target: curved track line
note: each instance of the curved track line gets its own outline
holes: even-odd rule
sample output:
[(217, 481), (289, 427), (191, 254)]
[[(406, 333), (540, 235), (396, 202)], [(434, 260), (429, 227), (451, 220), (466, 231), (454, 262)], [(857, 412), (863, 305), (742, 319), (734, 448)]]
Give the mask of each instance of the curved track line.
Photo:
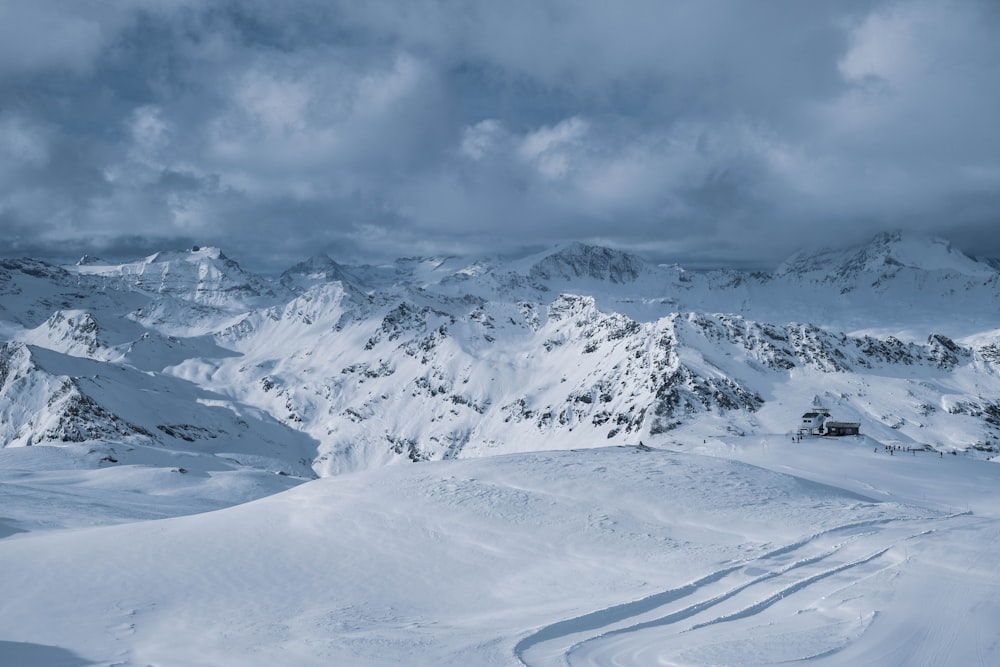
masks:
[[(561, 664), (566, 664), (566, 658), (573, 649), (587, 642), (648, 628), (675, 624), (718, 605), (756, 586), (825, 560), (838, 553), (850, 542), (877, 534), (879, 530), (851, 534), (843, 541), (829, 547), (819, 554), (805, 557), (778, 569), (768, 566), (767, 561), (815, 544), (820, 539), (861, 529), (929, 520), (888, 518), (848, 523), (818, 532), (806, 538), (772, 550), (757, 557), (718, 570), (685, 585), (643, 598), (550, 624), (521, 639), (514, 647), (514, 656), (524, 665), (530, 665), (528, 653), (542, 644), (568, 639), (571, 644), (560, 650)], [(823, 579), (873, 561), (884, 555), (897, 543), (934, 529), (926, 529), (902, 538), (892, 539), (889, 544), (864, 556), (822, 571), (795, 582), (740, 610), (684, 629), (688, 631), (731, 620), (749, 617), (761, 612), (787, 596), (802, 590)], [(729, 588), (723, 592), (652, 620), (636, 622), (640, 617), (696, 594), (755, 563), (772, 571)], [(570, 637), (587, 633), (595, 633), (590, 637), (573, 643)], [(930, 520), (945, 520), (968, 514), (964, 512), (935, 518)], [(625, 627), (612, 626), (634, 621)]]

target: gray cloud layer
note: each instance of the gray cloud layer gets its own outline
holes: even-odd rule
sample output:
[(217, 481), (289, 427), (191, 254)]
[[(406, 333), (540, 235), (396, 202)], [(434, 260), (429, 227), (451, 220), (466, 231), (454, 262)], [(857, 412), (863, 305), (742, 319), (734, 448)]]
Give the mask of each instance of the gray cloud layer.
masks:
[(972, 252), (1000, 255), (1000, 5), (990, 0), (916, 0), (911, 2), (685, 1), (513, 0), (497, 3), (464, 0), (240, 2), (204, 3), (193, 0), (0, 0), (0, 224), (7, 254), (130, 255), (192, 242), (221, 245), (233, 256), (284, 265), (321, 250), (346, 261), (423, 253), (495, 250), (575, 239), (604, 243), (678, 261), (772, 263), (800, 246), (857, 242), (880, 230), (902, 228), (949, 237)]

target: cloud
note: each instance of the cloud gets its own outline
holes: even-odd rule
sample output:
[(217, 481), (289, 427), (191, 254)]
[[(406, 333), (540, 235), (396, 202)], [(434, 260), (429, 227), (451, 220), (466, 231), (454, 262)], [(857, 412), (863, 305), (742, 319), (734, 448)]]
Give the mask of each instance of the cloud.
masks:
[(83, 2), (0, 3), (0, 175), (8, 187), (0, 197), (0, 228), (22, 248), (99, 246), (106, 249), (190, 242), (220, 244), (233, 256), (255, 253), (276, 264), (326, 250), (346, 261), (398, 254), (492, 250), (575, 239), (598, 241), (679, 261), (775, 263), (800, 245), (859, 241), (880, 229), (905, 228), (964, 239), (965, 246), (1000, 255), (1000, 240), (993, 240), (1000, 194), (1000, 135), (993, 130), (1000, 108), (997, 73), (1000, 9), (989, 0), (750, 4), (736, 0), (629, 3), (628, 9), (595, 0), (351, 2), (224, 3), (211, 6), (179, 0)]
[(24, 3), (11, 1), (0, 4), (0, 75), (31, 73), (53, 68), (84, 69), (97, 57), (104, 42), (100, 23), (96, 18), (78, 14), (72, 9), (72, 3)]
[[(323, 52), (264, 58), (232, 76), (225, 106), (205, 124), (203, 163), (218, 170), (224, 181), (252, 194), (299, 188), (314, 193), (329, 187), (342, 189), (364, 185), (371, 170), (395, 169), (409, 165), (435, 147), (426, 140), (433, 136), (435, 120), (426, 109), (436, 104), (434, 75), (422, 62), (407, 54), (399, 54), (365, 68), (348, 68)], [(336, 183), (329, 177), (334, 170), (342, 170)]]
[(193, 3), (189, 0), (102, 0), (98, 2), (83, 0), (42, 0), (35, 2), (19, 2), (15, 0), (0, 0), (0, 79), (33, 76), (49, 76), (60, 72), (84, 75), (91, 73), (97, 62), (141, 16), (158, 19), (184, 9)]
[(38, 122), (15, 113), (0, 112), (0, 169), (8, 170), (7, 173), (0, 172), (0, 176), (9, 179), (17, 169), (37, 169), (48, 161), (49, 156), (50, 130)]

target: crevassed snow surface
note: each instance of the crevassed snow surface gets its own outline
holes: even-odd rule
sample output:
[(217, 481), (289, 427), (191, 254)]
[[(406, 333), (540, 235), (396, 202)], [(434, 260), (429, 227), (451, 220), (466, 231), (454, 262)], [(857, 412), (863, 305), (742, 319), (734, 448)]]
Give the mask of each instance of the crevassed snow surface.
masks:
[[(971, 457), (900, 451), (891, 454), (867, 438), (815, 439), (756, 437), (673, 443), (672, 448), (616, 447), (393, 466), (307, 482), (270, 497), (224, 509), (157, 520), (123, 495), (121, 482), (141, 469), (98, 470), (29, 461), (19, 474), (18, 459), (42, 448), (5, 450), (0, 505), (0, 665), (639, 665), (772, 664), (791, 661), (820, 665), (986, 665), (1000, 660), (995, 629), (1000, 618), (1000, 577), (994, 565), (1000, 530), (1000, 466)], [(187, 476), (162, 473), (141, 483), (147, 494), (166, 497), (164, 513), (182, 514), (206, 508), (185, 504), (176, 485)], [(75, 517), (70, 501), (52, 526), (39, 519), (31, 489), (47, 483), (53, 508), (64, 498), (84, 499)], [(106, 474), (120, 475), (118, 485), (101, 485)], [(94, 526), (96, 516), (116, 525)]]

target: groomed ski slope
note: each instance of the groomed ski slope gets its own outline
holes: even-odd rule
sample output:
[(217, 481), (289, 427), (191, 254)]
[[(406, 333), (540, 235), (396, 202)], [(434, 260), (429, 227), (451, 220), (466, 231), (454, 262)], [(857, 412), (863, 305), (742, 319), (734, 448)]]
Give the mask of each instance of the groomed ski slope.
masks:
[[(101, 494), (103, 470), (17, 471), (14, 455), (7, 457), (0, 498), (0, 664), (25, 665), (698, 665), (715, 664), (990, 665), (1000, 660), (995, 629), (1000, 621), (1000, 575), (994, 566), (1000, 541), (1000, 466), (983, 460), (921, 452), (888, 454), (867, 438), (815, 439), (799, 443), (774, 436), (537, 453), (395, 466), (307, 482), (272, 496), (219, 510), (155, 520), (130, 512), (122, 492)], [(64, 506), (57, 526), (37, 520), (39, 498), (23, 491), (57, 473), (70, 494), (86, 488), (77, 518)], [(136, 498), (167, 492), (183, 476), (137, 477)], [(113, 525), (93, 526), (102, 512)]]

